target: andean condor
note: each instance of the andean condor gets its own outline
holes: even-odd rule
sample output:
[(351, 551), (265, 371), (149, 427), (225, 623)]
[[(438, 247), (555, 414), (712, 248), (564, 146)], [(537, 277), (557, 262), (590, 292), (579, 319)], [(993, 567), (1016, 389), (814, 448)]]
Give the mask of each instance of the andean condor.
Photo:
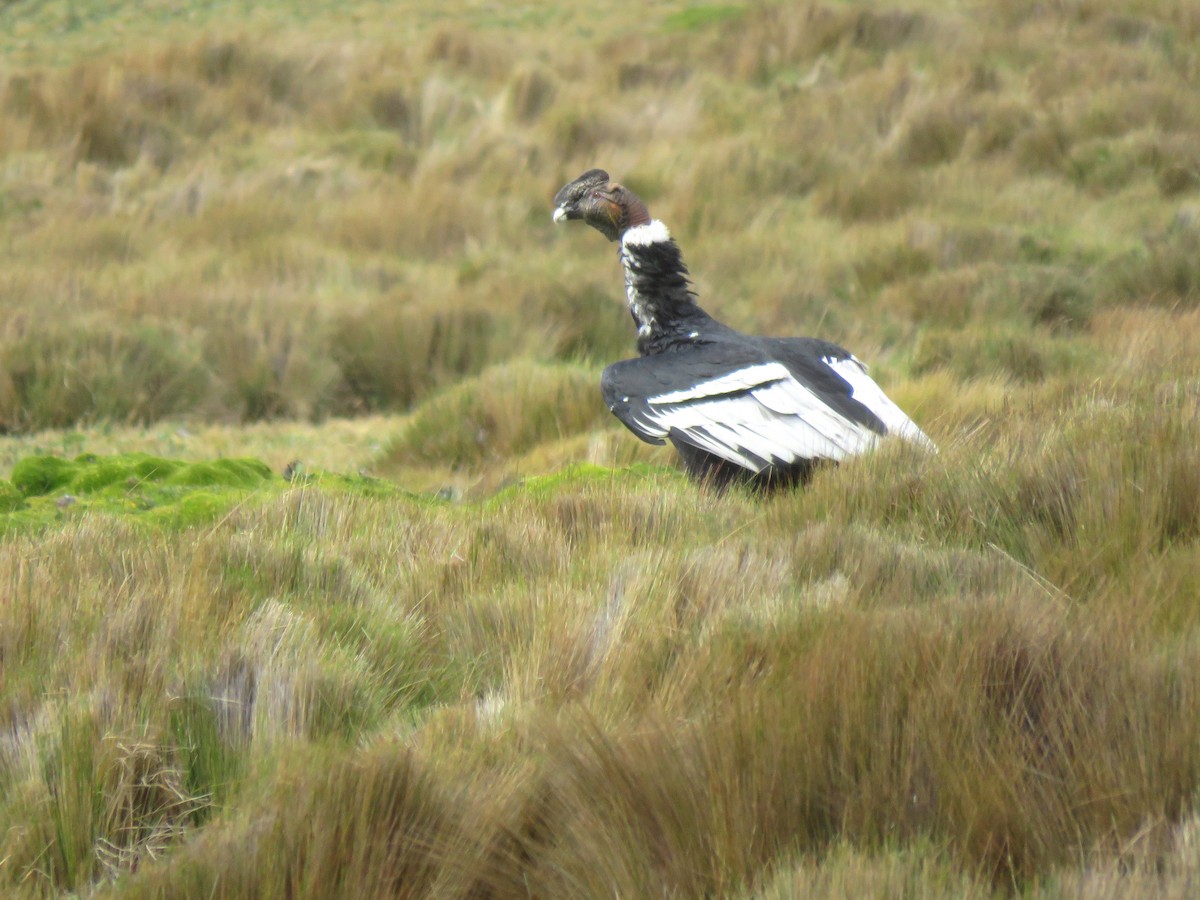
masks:
[(884, 394), (858, 359), (834, 343), (814, 338), (770, 338), (742, 334), (711, 318), (696, 302), (680, 251), (663, 222), (651, 219), (643, 202), (601, 169), (592, 169), (560, 189), (554, 199), (553, 221), (582, 220), (613, 241), (619, 240), (628, 304), (637, 328), (638, 358), (615, 363), (604, 370), (600, 386), (609, 409), (640, 439), (655, 444), (672, 441), (691, 476), (720, 485), (743, 480), (763, 486), (805, 482), (820, 460), (837, 461), (872, 448), (882, 436), (893, 434), (933, 450), (934, 444), (909, 417)]

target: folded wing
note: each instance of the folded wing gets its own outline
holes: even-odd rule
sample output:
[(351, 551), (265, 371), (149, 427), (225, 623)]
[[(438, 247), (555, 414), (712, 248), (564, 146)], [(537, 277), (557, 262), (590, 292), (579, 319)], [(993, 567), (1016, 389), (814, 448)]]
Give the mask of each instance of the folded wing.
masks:
[[(815, 359), (817, 377), (811, 377), (777, 360), (748, 358), (716, 346), (699, 348), (620, 362), (605, 370), (601, 387), (610, 410), (634, 433), (650, 443), (662, 443), (664, 439), (687, 443), (754, 472), (811, 459), (840, 460), (872, 447), (884, 433), (894, 430), (911, 439), (916, 439), (893, 414), (894, 409), (922, 439), (929, 440), (891, 403), (852, 356), (842, 360)], [(854, 366), (854, 374), (837, 366), (837, 361)]]

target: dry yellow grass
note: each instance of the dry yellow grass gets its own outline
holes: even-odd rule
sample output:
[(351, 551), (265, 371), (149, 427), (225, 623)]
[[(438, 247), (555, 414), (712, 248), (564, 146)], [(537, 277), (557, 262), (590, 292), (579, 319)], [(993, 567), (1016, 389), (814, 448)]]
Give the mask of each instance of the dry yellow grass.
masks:
[[(598, 160), (630, 177), (686, 242), (702, 294), (737, 325), (775, 331), (821, 330), (878, 346), (881, 364), (920, 335), (952, 343), (965, 320), (1014, 331), (1018, 345), (978, 344), (969, 376), (997, 369), (1042, 377), (1079, 349), (1068, 339), (1044, 348), (1028, 324), (1085, 323), (1097, 306), (1128, 301), (1188, 305), (1195, 290), (1195, 100), (1187, 80), (1189, 14), (977, 9), (967, 16), (931, 3), (901, 11), (838, 6), (674, 9), (568, 9), (536, 16), (464, 6), (459, 26), (415, 8), (389, 40), (367, 42), (358, 34), (381, 10), (363, 3), (352, 17), (268, 5), (236, 31), (199, 31), (213, 11), (197, 5), (191, 30), (165, 9), (135, 15), (96, 6), (75, 27), (44, 14), (68, 62), (28, 63), (11, 47), (0, 93), (6, 327), (0, 335), (0, 426), (24, 432), (89, 420), (139, 423), (187, 415), (207, 420), (314, 419), (405, 406), (484, 365), (522, 356), (608, 359), (622, 348), (621, 322), (592, 298), (614, 298), (611, 272), (552, 241), (544, 199), (563, 178)], [(149, 47), (92, 55), (100, 33), (82, 25), (93, 20), (132, 30), (163, 28)], [(931, 350), (921, 366), (956, 365), (945, 350)], [(1064, 50), (1047, 36), (1054, 27), (1072, 35)], [(270, 40), (245, 36), (271, 23)]]
[[(198, 525), (159, 526), (62, 502), (50, 524), (0, 529), (0, 894), (136, 897), (1195, 896), (1200, 664), (1200, 267), (1200, 3), (996, 2), (506, 5), (110, 3), (0, 5), (0, 473), (28, 455), (137, 452), (190, 459), (253, 455), (271, 466), (382, 474), (418, 495), (278, 481)], [(766, 497), (701, 492), (608, 417), (595, 386), (600, 366), (633, 351), (616, 260), (592, 234), (553, 232), (548, 201), (559, 184), (596, 164), (629, 181), (680, 240), (704, 305), (737, 328), (827, 337), (851, 347), (942, 448), (934, 457), (897, 446), (818, 474), (807, 491)]]

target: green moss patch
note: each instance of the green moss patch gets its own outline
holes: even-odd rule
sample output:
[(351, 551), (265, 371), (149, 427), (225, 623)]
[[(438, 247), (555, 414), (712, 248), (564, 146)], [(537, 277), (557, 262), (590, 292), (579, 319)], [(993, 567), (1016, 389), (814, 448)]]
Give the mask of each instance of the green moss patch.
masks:
[(316, 472), (304, 476), (300, 483), (317, 486), (329, 490), (338, 490), (366, 497), (389, 497), (402, 496), (416, 500), (423, 500), (433, 503), (439, 502), (435, 495), (419, 495), (402, 489), (393, 482), (369, 475), (351, 475), (323, 472)]
[(663, 480), (677, 479), (686, 482), (686, 477), (677, 469), (643, 463), (621, 468), (614, 468), (588, 463), (577, 463), (569, 466), (558, 472), (524, 479), (497, 492), (491, 499), (491, 503), (506, 502), (517, 494), (541, 498), (564, 493), (571, 493), (600, 484), (617, 482), (623, 485), (652, 479)]
[[(431, 504), (441, 503), (436, 495), (415, 495), (390, 481), (369, 476), (303, 471), (288, 478), (273, 472), (268, 465), (258, 459), (222, 459), (191, 462), (132, 453), (107, 456), (85, 454), (72, 459), (42, 455), (23, 458), (14, 465), (11, 481), (0, 480), (0, 533), (45, 527), (90, 514), (130, 516), (155, 528), (184, 528), (216, 522), (240, 504), (303, 487), (373, 498), (401, 497)], [(517, 496), (540, 498), (575, 493), (613, 482), (685, 479), (679, 470), (641, 463), (618, 469), (589, 464), (576, 464), (550, 474), (525, 479), (494, 494), (486, 503), (505, 502)]]
[(253, 488), (274, 476), (267, 464), (253, 459), (221, 459), (221, 460), (192, 463), (172, 472), (167, 479), (169, 484), (198, 487), (232, 487)]
[(70, 459), (52, 456), (30, 456), (15, 463), (10, 481), (0, 480), (0, 531), (42, 527), (91, 513), (132, 516), (154, 527), (183, 528), (217, 521), (237, 505), (251, 498), (271, 496), (302, 486), (369, 497), (381, 497), (407, 494), (390, 481), (359, 475), (343, 475), (316, 471), (286, 480), (258, 458), (234, 458), (189, 462), (136, 453), (105, 456), (86, 454)]
[(25, 505), (24, 495), (12, 483), (6, 480), (0, 479), (0, 514), (12, 512), (21, 508)]
[(70, 483), (76, 473), (76, 466), (68, 460), (50, 456), (38, 456), (22, 459), (14, 466), (11, 476), (11, 483), (25, 496), (40, 496), (48, 494)]
[(0, 490), (0, 529), (42, 526), (90, 512), (138, 516), (153, 524), (181, 527), (212, 521), (254, 491), (286, 489), (287, 482), (273, 473), (265, 463), (254, 459), (226, 459), (190, 463), (135, 453), (109, 456), (86, 454), (70, 459), (51, 456), (30, 456), (15, 463), (10, 489)]
[(115, 485), (127, 492), (149, 485), (194, 487), (253, 488), (275, 477), (267, 464), (255, 459), (226, 459), (188, 463), (136, 453), (103, 457), (88, 453), (71, 460), (53, 456), (32, 456), (21, 460), (13, 467), (12, 484), (27, 497), (37, 497), (59, 492), (74, 494), (95, 494)]
[(157, 524), (178, 527), (182, 527), (214, 521), (233, 505), (229, 492), (216, 493), (205, 490), (199, 490), (181, 497), (176, 503), (163, 504), (147, 511), (147, 519)]

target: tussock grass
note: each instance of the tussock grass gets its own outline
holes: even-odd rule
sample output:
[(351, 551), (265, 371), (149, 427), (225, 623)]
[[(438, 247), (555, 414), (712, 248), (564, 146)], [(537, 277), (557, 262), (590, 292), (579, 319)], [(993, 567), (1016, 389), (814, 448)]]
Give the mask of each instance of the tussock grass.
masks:
[[(339, 46), (287, 31), (272, 41), (221, 31), (117, 54), (81, 57), (68, 65), (13, 65), (3, 76), (1, 218), (13, 239), (4, 304), (8, 321), (37, 321), (51, 309), (72, 309), (74, 285), (87, 284), (88, 330), (111, 331), (117, 348), (103, 366), (140, 378), (142, 316), (151, 313), (207, 377), (184, 370), (178, 401), (113, 403), (66, 391), (8, 390), (25, 366), (18, 344), (57, 325), (4, 334), (0, 398), (11, 397), (2, 425), (11, 432), (98, 420), (150, 422), (188, 412), (203, 420), (310, 418), (406, 407), (452, 378), (561, 339), (556, 353), (613, 356), (619, 347), (612, 316), (590, 314), (602, 282), (576, 287), (547, 262), (546, 186), (599, 159), (625, 169), (689, 245), (719, 230), (734, 232), (716, 271), (696, 267), (707, 294), (790, 298), (853, 293), (865, 313), (890, 290), (922, 291), (930, 268), (967, 267), (985, 256), (1000, 265), (987, 279), (1034, 290), (1042, 277), (1029, 263), (1058, 265), (1065, 280), (1086, 285), (1083, 304), (1190, 300), (1187, 228), (1167, 228), (1193, 190), (1195, 98), (1185, 83), (1187, 18), (1161, 12), (1123, 19), (1058, 10), (1043, 15), (981, 7), (968, 17), (927, 3), (905, 10), (847, 6), (712, 8), (656, 18), (632, 41), (617, 17), (588, 21), (550, 45), (541, 36), (583, 12), (516, 24), (505, 17), (452, 27), (415, 12), (405, 23), (413, 40)], [(1055, 184), (1054, 212), (1113, 222), (1091, 245), (1068, 237), (1045, 259), (1001, 250), (1007, 240), (880, 251), (880, 229), (931, 221), (951, 236), (988, 222), (994, 237), (1030, 238), (1028, 212), (969, 188), (999, 182), (1022, 198)], [(833, 218), (847, 246), (869, 248), (848, 282), (841, 264), (804, 262), (764, 270), (754, 253), (798, 220), (786, 207), (812, 194), (811, 216)], [(408, 386), (422, 362), (403, 342), (391, 343), (391, 308), (416, 340), (461, 308), (486, 309), (497, 346), (465, 345), (474, 363)], [(77, 356), (76, 341), (50, 337), (37, 354), (51, 379)], [(747, 310), (747, 325), (808, 329), (768, 310)], [(1071, 36), (1063, 53), (1046, 37), (1054, 23)], [(384, 326), (372, 336), (361, 333), (360, 315)], [(553, 285), (531, 302), (521, 285)], [(314, 12), (309, 27), (331, 28), (324, 13)], [(396, 370), (399, 359), (413, 359), (409, 376)], [(360, 357), (348, 346), (377, 342)], [(654, 92), (670, 82), (672, 102)], [(265, 17), (289, 15), (273, 4)], [(513, 323), (535, 328), (517, 337)]]
[[(10, 608), (5, 680), (24, 698), (12, 713), (31, 724), (9, 731), (9, 796), (33, 796), (40, 779), (61, 785), (58, 768), (16, 778), (36, 736), (57, 717), (40, 693), (15, 688), (35, 672), (92, 699), (102, 723), (77, 750), (81, 772), (99, 740), (149, 717), (174, 739), (171, 788), (142, 816), (199, 832), (149, 867), (149, 851), (101, 830), (68, 838), (51, 829), (6, 850), (22, 877), (85, 884), (108, 862), (142, 852), (134, 895), (192, 894), (213, 883), (232, 894), (273, 896), (293, 885), (360, 884), (367, 892), (505, 891), (526, 883), (537, 894), (733, 892), (761, 879), (778, 884), (779, 851), (820, 857), (837, 842), (871, 858), (899, 844), (986, 893), (990, 884), (1024, 883), (1069, 865), (1083, 847), (1105, 854), (1153, 825), (1163, 830), (1190, 808), (1200, 764), (1190, 709), (1195, 691), (1191, 643), (1131, 654), (1130, 644), (1153, 649), (1164, 623), (1144, 620), (1138, 597), (1153, 567), (1119, 565), (1080, 581), (1076, 565), (1065, 565), (1053, 586), (1055, 553), (1089, 559), (1122, 534), (1124, 545), (1164, 557), (1197, 510), (1127, 519), (1104, 488), (1132, 479), (1087, 478), (1067, 521), (1030, 520), (1029, 510), (1054, 510), (1045, 499), (1025, 499), (1023, 473), (1040, 467), (1001, 467), (972, 485), (953, 445), (926, 462), (895, 451), (826, 473), (805, 494), (756, 499), (698, 494), (683, 479), (564, 478), (557, 484), (515, 491), (494, 506), (504, 523), (478, 508), (345, 498), (307, 489), (243, 508), (201, 535), (167, 534), (115, 559), (122, 529), (71, 523), (45, 543), (35, 569), (20, 540), (8, 544), (8, 579), (34, 605)], [(99, 604), (64, 618), (45, 587), (66, 581)], [(1160, 476), (1165, 504), (1197, 468), (1188, 461)], [(227, 634), (220, 649), (177, 643), (183, 630)], [(145, 825), (138, 840), (165, 853), (164, 825)], [(1036, 545), (1044, 529), (1074, 528), (1076, 539)], [(38, 868), (34, 854), (51, 841), (62, 864)], [(1152, 492), (1153, 474), (1130, 469), (1143, 491)], [(222, 797), (217, 810), (179, 798)], [(362, 747), (354, 735), (396, 735)], [(815, 877), (836, 877), (836, 853)], [(63, 648), (49, 670), (41, 648)], [(79, 664), (80, 656), (108, 662), (102, 671)], [(9, 807), (10, 815), (32, 817), (34, 806)], [(1131, 446), (1129, 438), (1079, 447)], [(1107, 457), (1081, 450), (1082, 466)], [(958, 501), (961, 518), (946, 517), (948, 502)], [(1176, 617), (1166, 634), (1192, 629)]]
[[(283, 893), (285, 884), (357, 883), (376, 894), (402, 882), (413, 892), (511, 891), (520, 883), (536, 894), (726, 892), (755, 877), (781, 846), (816, 854), (834, 838), (877, 850), (929, 834), (968, 875), (942, 877), (1006, 884), (1063, 861), (1062, 828), (1079, 828), (1096, 840), (1139, 833), (1149, 822), (1171, 820), (1190, 795), (1175, 785), (1195, 783), (1194, 728), (1177, 706), (1190, 691), (1189, 664), (1131, 668), (1121, 638), (1109, 644), (1081, 633), (1033, 592), (969, 605), (957, 599), (873, 620), (843, 610), (798, 632), (723, 628), (682, 638), (699, 652), (665, 657), (670, 678), (695, 681), (695, 693), (673, 689), (641, 712), (612, 721), (581, 710), (549, 718), (535, 717), (508, 739), (483, 712), (454, 739), (469, 742), (454, 753), (498, 757), (495, 775), (470, 783), (450, 780), (445, 764), (391, 742), (356, 751), (300, 796), (291, 788), (267, 802), (258, 815), (280, 823), (250, 858), (211, 846), (218, 834), (237, 844), (253, 822), (230, 822), (184, 852), (179, 866), (144, 879), (134, 895), (193, 891), (217, 878), (235, 895)], [(1145, 741), (1166, 720), (1182, 731), (1159, 746), (1179, 748), (1153, 760), (1120, 750)], [(731, 676), (739, 687), (712, 707), (702, 699)], [(670, 711), (685, 699), (694, 713), (682, 722)], [(530, 755), (516, 771), (508, 761), (524, 747)], [(766, 656), (777, 661), (768, 671), (755, 662)]]
[(545, 365), (522, 363), (488, 369), (476, 378), (464, 382), (422, 405), (389, 448), (385, 464), (438, 463), (453, 466), (469, 466), (518, 454), (542, 442), (563, 437), (607, 423), (607, 411), (599, 400), (594, 371), (574, 365)]
[[(0, 892), (37, 896), (939, 896), (1194, 896), (1200, 753), (1197, 710), (1200, 346), (1196, 265), (1196, 4), (916, 3), (897, 7), (856, 3), (522, 8), (457, 4), (190, 5), (186, 11), (84, 2), (0, 8), (0, 462)], [(819, 473), (803, 493), (705, 493), (611, 420), (596, 390), (600, 366), (633, 352), (617, 262), (594, 234), (553, 230), (547, 204), (557, 185), (596, 164), (629, 181), (682, 243), (702, 304), (740, 329), (825, 336), (851, 347), (942, 448), (934, 456), (896, 445)], [(255, 484), (225, 485), (241, 456), (257, 457)], [(126, 517), (120, 504), (141, 501), (179, 513)]]
[(476, 373), (490, 361), (503, 358), (510, 347), (502, 343), (495, 318), (487, 309), (426, 309), (397, 297), (389, 297), (358, 312), (342, 314), (333, 329), (331, 350), (349, 392), (364, 410), (409, 406), (433, 390)]
[(24, 801), (43, 807), (28, 820), (33, 827), (18, 829), (15, 841), (10, 838), (8, 863), (29, 868), (48, 883), (63, 888), (133, 871), (143, 861), (153, 860), (180, 838), (187, 827), (208, 804), (210, 798), (188, 794), (170, 746), (145, 735), (123, 736), (99, 730), (95, 719), (79, 712), (64, 718), (61, 733), (44, 739)]

